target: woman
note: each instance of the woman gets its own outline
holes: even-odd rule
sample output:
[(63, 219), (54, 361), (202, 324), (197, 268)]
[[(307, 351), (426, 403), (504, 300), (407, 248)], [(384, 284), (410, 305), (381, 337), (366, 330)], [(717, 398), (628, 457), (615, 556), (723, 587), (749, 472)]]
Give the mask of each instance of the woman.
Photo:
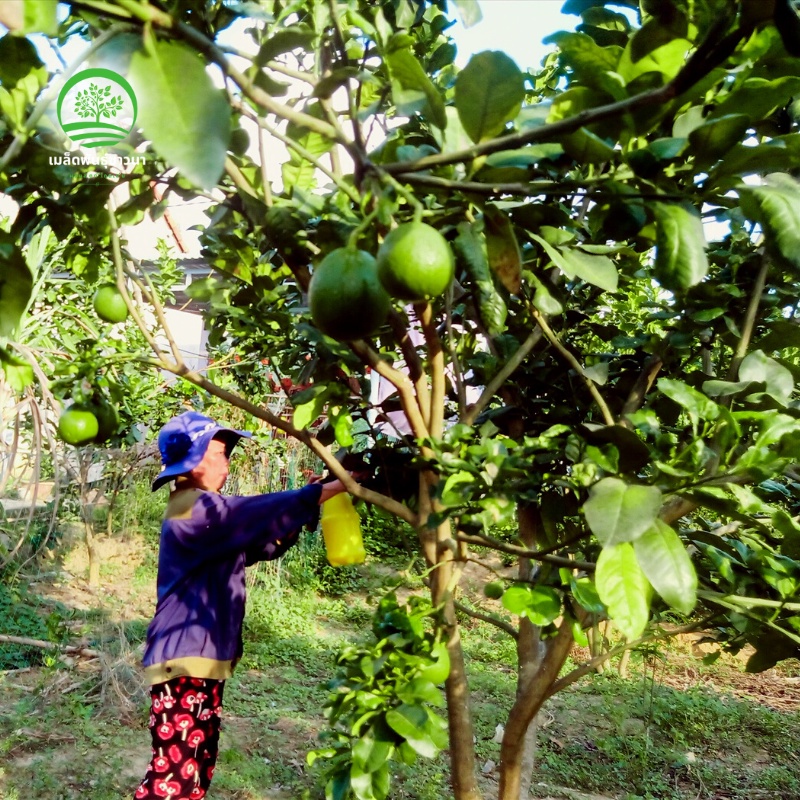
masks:
[(218, 425), (213, 419), (190, 410), (169, 421), (160, 432), (158, 441), (163, 465), (152, 490), (174, 481), (161, 530), (155, 614), (148, 629), (143, 661), (151, 695), (150, 727), (153, 743), (153, 755), (145, 777), (134, 795), (137, 800), (168, 797), (177, 800), (198, 800), (206, 795), (216, 762), (224, 685), (242, 654), (242, 626), (245, 610), (245, 565), (277, 558), (295, 544), (303, 527), (316, 528), (321, 503), (346, 489), (340, 481), (314, 482), (298, 490), (263, 495), (226, 497), (219, 493), (228, 478), (230, 454), (240, 438), (252, 434)]

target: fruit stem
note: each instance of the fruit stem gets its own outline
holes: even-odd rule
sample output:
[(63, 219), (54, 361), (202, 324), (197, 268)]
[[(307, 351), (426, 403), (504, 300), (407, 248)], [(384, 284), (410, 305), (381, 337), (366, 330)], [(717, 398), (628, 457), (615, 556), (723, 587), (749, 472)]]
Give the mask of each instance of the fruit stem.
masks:
[(353, 250), (357, 249), (357, 244), (358, 240), (376, 217), (378, 213), (377, 208), (367, 215), (359, 225), (353, 230), (348, 239), (347, 248)]
[(391, 175), (381, 170), (380, 173), (381, 177), (394, 188), (398, 195), (404, 197), (409, 204), (414, 208), (414, 214), (413, 218), (414, 222), (421, 222), (423, 217), (426, 212), (423, 205), (409, 189)]

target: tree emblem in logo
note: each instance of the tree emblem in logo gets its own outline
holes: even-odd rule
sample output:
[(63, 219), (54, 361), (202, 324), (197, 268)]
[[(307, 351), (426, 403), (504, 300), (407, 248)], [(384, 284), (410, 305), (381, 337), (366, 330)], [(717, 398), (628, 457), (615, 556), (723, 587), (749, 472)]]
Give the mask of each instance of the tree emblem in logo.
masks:
[(137, 114), (137, 103), (134, 92), (128, 82), (118, 73), (102, 68), (93, 68), (81, 71), (68, 80), (59, 94), (57, 105), (58, 120), (66, 136), (81, 146), (89, 148), (114, 145), (128, 136), (133, 129)]

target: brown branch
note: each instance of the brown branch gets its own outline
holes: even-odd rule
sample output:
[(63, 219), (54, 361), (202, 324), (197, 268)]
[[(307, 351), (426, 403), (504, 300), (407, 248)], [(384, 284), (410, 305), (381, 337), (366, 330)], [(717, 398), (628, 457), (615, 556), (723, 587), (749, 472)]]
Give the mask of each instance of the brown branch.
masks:
[[(662, 359), (658, 356), (653, 355), (646, 360), (642, 372), (638, 377), (623, 406), (620, 416), (623, 419), (627, 414), (631, 414), (639, 408), (643, 402), (645, 397), (650, 390), (663, 364)], [(622, 424), (630, 427), (630, 421), (622, 419)]]
[(583, 367), (571, 351), (566, 348), (549, 326), (544, 316), (535, 307), (531, 306), (530, 312), (539, 325), (550, 342), (564, 359), (576, 372), (584, 382), (601, 412), (606, 425), (615, 425), (615, 420), (609, 408), (594, 382), (586, 373)]
[(102, 654), (98, 651), (80, 646), (63, 646), (52, 642), (25, 637), (2, 634), (0, 634), (0, 642), (51, 650), (57, 650), (66, 655), (76, 655), (88, 658), (99, 658)]
[(428, 363), (430, 371), (431, 389), (429, 404), (429, 425), (430, 435), (434, 438), (441, 437), (443, 430), (445, 389), (444, 356), (440, 338), (433, 320), (433, 314), (431, 304), (427, 302), (423, 305), (417, 305), (416, 309), (427, 347)]
[(424, 171), (439, 166), (472, 161), (476, 158), (538, 142), (556, 140), (583, 127), (624, 115), (648, 106), (664, 105), (700, 81), (728, 57), (740, 40), (750, 33), (750, 29), (740, 28), (720, 41), (720, 30), (729, 24), (727, 19), (721, 19), (719, 24), (709, 32), (705, 40), (687, 61), (677, 76), (662, 87), (598, 107), (582, 111), (571, 117), (525, 131), (504, 135), (452, 153), (442, 153), (424, 157), (413, 161), (405, 161), (381, 166), (385, 172), (396, 174)]
[[(768, 258), (762, 250), (761, 264), (757, 274), (750, 297), (742, 329), (742, 333), (728, 371), (727, 381), (735, 381), (737, 377), (739, 368), (746, 355), (751, 341), (759, 306), (763, 295), (770, 263)], [(727, 398), (727, 403), (731, 403), (731, 398)]]
[(415, 437), (420, 438), (426, 438), (429, 434), (428, 427), (422, 415), (420, 406), (414, 392), (413, 385), (407, 375), (394, 368), (381, 358), (377, 352), (364, 340), (349, 343), (352, 351), (362, 359), (362, 361), (391, 383), (397, 390), (400, 397), (402, 406)]
[(649, 634), (633, 641), (624, 643), (596, 656), (573, 670), (552, 684), (546, 697), (552, 696), (591, 672), (614, 656), (648, 643), (695, 631), (704, 627), (719, 614), (713, 614), (703, 619), (669, 631), (663, 631), (657, 634)]
[(422, 361), (410, 336), (408, 327), (403, 315), (394, 309), (390, 309), (388, 320), (400, 348), (410, 379), (413, 383), (420, 409), (425, 409), (429, 407), (430, 403), (429, 391), (425, 372)]
[(454, 601), (455, 608), (468, 616), (488, 623), (496, 627), (510, 635), (514, 640), (518, 639), (518, 631), (509, 623), (495, 616), (472, 609), (457, 601)]
[(574, 560), (569, 558), (554, 555), (501, 541), (488, 536), (480, 535), (472, 535), (460, 533), (455, 536), (456, 541), (488, 548), (518, 556), (569, 568), (593, 573), (596, 567), (595, 563)]
[(503, 366), (486, 385), (476, 403), (472, 405), (462, 419), (463, 424), (472, 425), (477, 417), (489, 403), (496, 393), (515, 370), (519, 367), (530, 352), (542, 338), (543, 330), (541, 326), (537, 326)]

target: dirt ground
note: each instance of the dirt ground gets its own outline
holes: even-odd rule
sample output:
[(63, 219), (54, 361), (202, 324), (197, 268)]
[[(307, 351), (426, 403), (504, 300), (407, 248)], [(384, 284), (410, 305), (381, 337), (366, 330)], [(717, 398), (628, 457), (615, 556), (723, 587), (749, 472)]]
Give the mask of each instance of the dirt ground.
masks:
[[(40, 668), (12, 671), (0, 676), (0, 721), (21, 698), (37, 696), (43, 704), (64, 702), (81, 682), (89, 683), (114, 710), (110, 717), (125, 726), (125, 735), (112, 743), (121, 781), (133, 785), (145, 771), (149, 756), (148, 734), (138, 718), (147, 695), (138, 666), (140, 650), (123, 644), (114, 658), (85, 659), (69, 657), (62, 662), (63, 669)], [(88, 573), (85, 552), (79, 547), (70, 551), (61, 564), (53, 562), (51, 571), (45, 566), (39, 581), (32, 587), (41, 597), (74, 609), (99, 615), (110, 636), (124, 637), (125, 624), (148, 621), (153, 609), (154, 586), (137, 584), (136, 575), (141, 557), (137, 542), (105, 538), (98, 542), (103, 566), (100, 587), (89, 587), (84, 577)], [(683, 637), (681, 644), (670, 651), (670, 666), (659, 673), (659, 683), (680, 690), (704, 686), (781, 711), (800, 710), (800, 679), (772, 670), (754, 676), (741, 671), (735, 661), (720, 664), (712, 675), (697, 668), (703, 648), (694, 637)], [(298, 725), (296, 716), (276, 717), (266, 730), (259, 730), (252, 720), (228, 711), (224, 719), (225, 736), (229, 746), (250, 756), (262, 752), (268, 759), (270, 737), (280, 737), (282, 757), (287, 768), (302, 772), (306, 752), (316, 744), (315, 738), (322, 720), (309, 720), (309, 725)], [(69, 763), (81, 745), (81, 737), (60, 727), (49, 730), (41, 718), (31, 718), (30, 724), (13, 732), (13, 738), (0, 759), (0, 800), (8, 800), (3, 792), (3, 768), (9, 774), (32, 767), (43, 751), (56, 751), (47, 769), (65, 772), (70, 779)], [(530, 800), (617, 800), (612, 797), (534, 783)], [(281, 783), (266, 789), (260, 800), (296, 800)], [(236, 691), (246, 697), (252, 682), (252, 692), (257, 693), (263, 676), (245, 673)], [(70, 622), (73, 644), (90, 644), (81, 621)], [(221, 793), (220, 798), (251, 798), (251, 794)], [(589, 655), (578, 648), (573, 655), (576, 663)], [(546, 713), (542, 722), (545, 732), (549, 723)], [(752, 758), (757, 762), (761, 754), (753, 753)], [(277, 674), (269, 677), (273, 682), (280, 679)], [(586, 720), (575, 720), (575, 725), (585, 724)], [(484, 779), (488, 790), (492, 781)], [(69, 798), (81, 795), (65, 794)]]

